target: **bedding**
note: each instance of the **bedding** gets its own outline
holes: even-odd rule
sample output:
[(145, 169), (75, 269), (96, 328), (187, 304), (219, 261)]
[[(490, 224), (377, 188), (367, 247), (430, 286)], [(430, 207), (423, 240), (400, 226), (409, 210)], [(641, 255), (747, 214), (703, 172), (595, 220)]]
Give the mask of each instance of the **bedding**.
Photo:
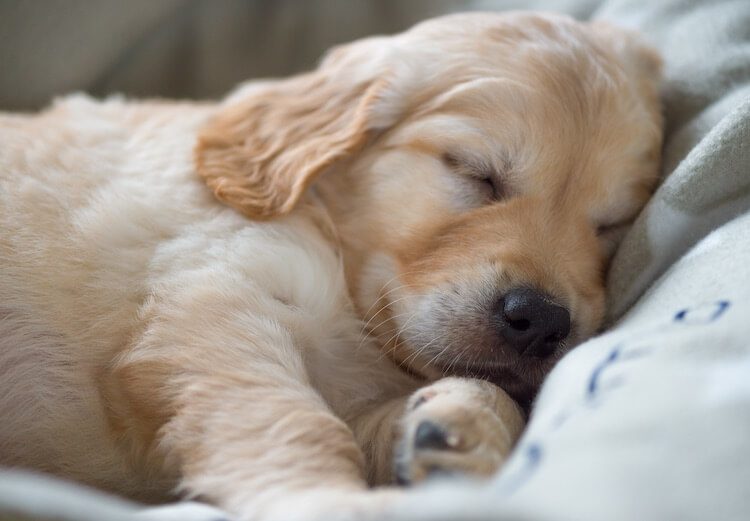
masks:
[[(393, 521), (444, 520), (598, 520), (750, 520), (750, 319), (750, 3), (746, 0), (703, 1), (691, 0), (641, 0), (500, 2), (485, 1), (431, 4), (415, 3), (411, 12), (399, 13), (406, 18), (437, 14), (435, 9), (491, 9), (528, 7), (561, 10), (583, 18), (602, 18), (642, 31), (664, 56), (666, 77), (663, 92), (667, 125), (663, 171), (664, 181), (623, 241), (608, 274), (610, 326), (604, 333), (575, 349), (553, 370), (539, 395), (527, 430), (506, 466), (488, 483), (456, 481), (434, 483), (412, 491), (386, 518)], [(11, 471), (0, 473), (0, 519), (51, 519), (90, 520), (188, 519), (184, 505), (148, 508), (52, 480)], [(222, 515), (212, 509), (191, 509), (194, 519), (219, 519)]]

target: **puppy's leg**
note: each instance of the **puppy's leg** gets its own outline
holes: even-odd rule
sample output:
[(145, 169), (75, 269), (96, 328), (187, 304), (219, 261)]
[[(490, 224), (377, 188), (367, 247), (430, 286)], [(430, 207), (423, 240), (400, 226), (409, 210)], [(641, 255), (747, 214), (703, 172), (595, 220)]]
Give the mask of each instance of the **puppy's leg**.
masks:
[(348, 425), (334, 415), (309, 382), (302, 355), (291, 333), (273, 321), (254, 322), (248, 335), (248, 324), (231, 323), (238, 318), (225, 317), (213, 334), (209, 322), (197, 321), (152, 328), (138, 347), (125, 355), (113, 372), (118, 386), (107, 394), (114, 413), (112, 423), (119, 435), (133, 444), (134, 459), (151, 462), (153, 473), (176, 475), (182, 492), (223, 508), (239, 520), (362, 519), (364, 514), (376, 515), (380, 507), (387, 504), (389, 492), (367, 493), (361, 452)]
[(418, 482), (434, 474), (457, 473), (478, 476), (489, 476), (502, 465), (520, 434), (524, 424), (523, 414), (514, 401), (501, 389), (487, 382), (465, 378), (444, 378), (415, 392), (411, 397), (392, 400), (362, 415), (351, 423), (355, 435), (367, 458), (368, 480), (373, 484)]
[(399, 423), (407, 406), (408, 396), (391, 400), (379, 406), (360, 415), (350, 422), (356, 439), (365, 456), (367, 481), (372, 485), (386, 485), (394, 483), (394, 453), (397, 440)]
[(414, 483), (433, 475), (457, 473), (478, 476), (490, 476), (503, 464), (521, 433), (524, 425), (524, 418), (520, 407), (501, 389), (485, 381), (463, 378), (445, 378), (417, 391), (408, 401), (400, 426), (395, 458), (396, 479), (402, 483)]

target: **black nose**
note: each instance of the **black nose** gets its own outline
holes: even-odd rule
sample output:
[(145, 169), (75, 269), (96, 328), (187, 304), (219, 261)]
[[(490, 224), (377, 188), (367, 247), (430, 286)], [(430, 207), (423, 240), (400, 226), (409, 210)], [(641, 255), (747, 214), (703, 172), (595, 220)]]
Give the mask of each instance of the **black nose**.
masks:
[(500, 303), (499, 315), (500, 325), (500, 334), (505, 342), (523, 356), (547, 357), (552, 354), (561, 341), (565, 339), (570, 332), (570, 315), (567, 309), (555, 303), (549, 296), (527, 287), (513, 288), (506, 293)]

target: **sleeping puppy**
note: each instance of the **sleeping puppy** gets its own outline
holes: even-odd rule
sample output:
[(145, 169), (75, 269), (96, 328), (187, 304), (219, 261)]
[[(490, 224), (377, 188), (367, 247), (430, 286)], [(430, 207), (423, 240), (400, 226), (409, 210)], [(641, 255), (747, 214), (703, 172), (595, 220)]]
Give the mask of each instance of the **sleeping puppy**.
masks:
[(218, 104), (67, 97), (38, 115), (0, 115), (0, 463), (50, 472), (143, 500), (160, 500), (176, 493), (212, 502), (243, 519), (346, 519), (381, 513), (400, 492), (396, 489), (367, 490), (367, 485), (419, 481), (438, 471), (488, 476), (500, 466), (523, 428), (523, 414), (544, 376), (564, 353), (597, 330), (603, 316), (603, 275), (611, 232), (633, 220), (655, 183), (662, 134), (657, 94), (658, 58), (629, 33), (598, 23), (586, 24), (550, 14), (458, 14), (425, 22), (398, 36), (369, 38), (332, 50), (314, 72), (283, 80), (248, 83)]

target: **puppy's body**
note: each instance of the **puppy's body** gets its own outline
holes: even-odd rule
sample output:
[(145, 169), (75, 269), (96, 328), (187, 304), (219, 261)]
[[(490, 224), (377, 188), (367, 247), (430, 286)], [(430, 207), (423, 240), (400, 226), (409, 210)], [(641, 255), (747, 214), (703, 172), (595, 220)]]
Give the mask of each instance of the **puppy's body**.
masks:
[[(195, 357), (196, 351), (184, 353), (186, 340), (219, 357), (192, 361), (183, 369), (221, 376), (223, 361), (233, 368), (245, 367), (245, 378), (300, 378), (299, 384), (314, 388), (340, 418), (350, 419), (364, 408), (389, 398), (404, 395), (416, 386), (368, 341), (362, 342), (362, 325), (353, 312), (324, 210), (314, 200), (289, 217), (266, 223), (254, 223), (218, 203), (195, 174), (193, 159), (194, 138), (211, 109), (188, 105), (140, 104), (114, 100), (100, 103), (81, 96), (62, 100), (41, 116), (0, 118), (0, 163), (11, 166), (0, 181), (2, 202), (2, 320), (0, 324), (0, 365), (3, 369), (0, 438), (4, 463), (31, 465), (132, 494), (150, 492), (149, 472), (129, 450), (121, 451), (138, 413), (129, 409), (112, 380), (112, 370), (124, 359), (144, 357)], [(166, 481), (152, 491), (164, 495), (176, 483)], [(169, 335), (153, 347), (151, 338), (167, 330)], [(265, 403), (248, 403), (248, 409), (265, 409)]]
[[(592, 333), (600, 320), (602, 255), (594, 229), (633, 217), (654, 179), (659, 145), (659, 121), (652, 80), (641, 77), (651, 56), (626, 37), (615, 41), (563, 18), (481, 15), (441, 19), (391, 39), (369, 39), (334, 52), (314, 74), (283, 82), (250, 84), (221, 104), (97, 101), (81, 96), (64, 99), (40, 115), (0, 115), (0, 463), (42, 469), (142, 499), (162, 499), (176, 489), (205, 498), (246, 519), (326, 516), (330, 511), (360, 513), (389, 502), (364, 486), (390, 481), (395, 438), (402, 440), (401, 477), (420, 480), (433, 468), (489, 474), (504, 460), (523, 423), (518, 409), (501, 389), (474, 379), (446, 379), (414, 392), (445, 373), (494, 379), (522, 400), (569, 345)], [(510, 304), (528, 296), (537, 288), (549, 313), (567, 314), (570, 325), (543, 332), (510, 318)], [(494, 179), (491, 199), (475, 165), (511, 165)], [(526, 52), (528, 64), (495, 55), (498, 47)], [(201, 177), (228, 203), (256, 220), (250, 220), (215, 200)], [(444, 438), (425, 436), (426, 422)], [(304, 190), (325, 169), (313, 192)]]

